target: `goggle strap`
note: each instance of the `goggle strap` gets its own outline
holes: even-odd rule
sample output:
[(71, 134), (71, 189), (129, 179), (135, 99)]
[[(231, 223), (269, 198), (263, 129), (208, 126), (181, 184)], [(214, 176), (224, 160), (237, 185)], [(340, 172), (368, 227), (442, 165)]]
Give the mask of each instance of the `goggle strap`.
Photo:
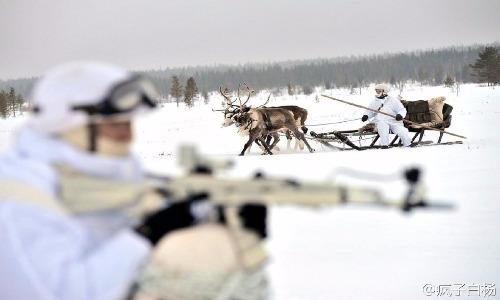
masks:
[(88, 144), (88, 151), (91, 152), (96, 152), (97, 150), (97, 125), (94, 123), (89, 123), (88, 126), (88, 139), (89, 137)]
[(153, 100), (149, 97), (145, 95), (143, 95), (142, 100), (142, 102), (148, 106), (148, 107), (152, 108), (156, 107), (156, 105)]
[(102, 113), (101, 112), (101, 110), (99, 106), (97, 105), (77, 105), (79, 106), (74, 106), (73, 105), (72, 110), (77, 111), (83, 111), (90, 115), (94, 115)]

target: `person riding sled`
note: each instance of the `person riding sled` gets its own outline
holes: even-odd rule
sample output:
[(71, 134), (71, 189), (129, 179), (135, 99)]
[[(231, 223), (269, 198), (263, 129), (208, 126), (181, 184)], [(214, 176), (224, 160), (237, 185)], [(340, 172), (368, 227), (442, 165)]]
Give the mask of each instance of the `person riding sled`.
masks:
[(401, 138), (403, 146), (408, 147), (411, 145), (411, 140), (408, 129), (403, 124), (403, 120), (407, 112), (402, 103), (397, 99), (389, 95), (388, 96), (389, 88), (386, 84), (379, 84), (375, 86), (375, 96), (368, 106), (371, 109), (396, 116), (395, 118), (379, 113), (367, 109), (361, 120), (364, 122), (373, 117), (377, 128), (378, 133), (380, 136), (380, 144), (383, 148), (387, 148), (389, 144), (389, 132), (390, 130)]

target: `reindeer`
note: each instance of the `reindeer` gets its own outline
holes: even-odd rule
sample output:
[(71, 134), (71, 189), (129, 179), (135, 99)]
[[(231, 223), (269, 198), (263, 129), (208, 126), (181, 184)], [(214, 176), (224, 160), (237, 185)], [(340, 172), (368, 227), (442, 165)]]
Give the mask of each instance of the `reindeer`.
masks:
[[(223, 127), (229, 126), (235, 123), (234, 117), (240, 113), (247, 112), (251, 109), (246, 104), (254, 92), (245, 84), (248, 93), (248, 97), (245, 102), (242, 103), (240, 97), (240, 88), (238, 88), (238, 100), (240, 101), (240, 105), (238, 106), (233, 103), (237, 100), (232, 101), (226, 94), (228, 93), (222, 91), (222, 87), (219, 87), (219, 91), (224, 98), (226, 103), (226, 107), (224, 111), (224, 120)], [(275, 109), (275, 108), (288, 110), (292, 113), (297, 125), (300, 126), (304, 133), (307, 133), (307, 128), (304, 124), (307, 117), (307, 110), (297, 106), (289, 106), (267, 107), (265, 106), (269, 101), (271, 94), (270, 94), (265, 103), (256, 108), (262, 108)], [(265, 138), (268, 145), (271, 143), (271, 139), (275, 139), (270, 148), (273, 149), (280, 140), (278, 132), (272, 132)], [(290, 149), (290, 143), (292, 138), (291, 131), (287, 129), (282, 130), (285, 134), (288, 142), (287, 145), (287, 149)], [(296, 137), (297, 141), (294, 148), (295, 150), (299, 146), (302, 151), (304, 149), (304, 145), (303, 141)], [(262, 148), (257, 138), (256, 143)]]
[(264, 146), (270, 155), (272, 154), (271, 150), (279, 140), (279, 138), (274, 140), (273, 144), (268, 146), (267, 142), (263, 141), (263, 137), (266, 137), (271, 134), (276, 134), (278, 131), (287, 130), (291, 131), (297, 139), (303, 141), (311, 153), (315, 150), (308, 144), (303, 133), (299, 131), (298, 127), (292, 113), (288, 110), (281, 108), (262, 108), (251, 108), (247, 111), (237, 113), (233, 118), (240, 129), (240, 133), (248, 134), (249, 138), (240, 154), (243, 155), (249, 146), (257, 139), (264, 143)]
[[(301, 128), (303, 133), (307, 133), (308, 129), (305, 125), (305, 121), (307, 118), (308, 113), (306, 109), (298, 106), (286, 106), (268, 107), (262, 106), (265, 108), (269, 108), (271, 109), (276, 108), (285, 109), (291, 112), (296, 122), (296, 125)], [(292, 137), (289, 130), (285, 130), (285, 134), (287, 139), (287, 149), (290, 149), (290, 144)], [(304, 144), (301, 140), (297, 138), (294, 148), (295, 151), (299, 146), (301, 151), (304, 149)], [(270, 139), (268, 136), (267, 142), (270, 143)]]
[[(235, 100), (231, 100), (227, 94), (228, 90), (223, 91), (220, 85), (219, 90), (220, 94), (224, 97), (226, 105), (225, 109), (223, 110), (224, 116), (224, 121), (222, 125), (223, 127), (227, 127), (233, 124), (237, 124), (234, 119), (241, 113), (249, 111), (252, 108), (246, 105), (251, 96), (255, 92), (245, 85), (247, 87), (248, 95), (247, 99), (242, 103), (240, 96), (240, 90), (241, 86), (238, 88), (237, 97)], [(269, 148), (270, 139), (273, 138), (279, 141), (279, 137), (278, 133), (273, 133), (267, 137), (269, 139), (266, 143), (265, 137), (262, 137), (262, 139), (256, 139), (255, 142), (262, 150), (265, 153), (269, 153), (271, 148)], [(238, 106), (234, 104), (236, 100), (240, 101)], [(251, 147), (249, 147), (248, 150), (249, 152)], [(239, 133), (245, 135), (245, 133)]]
[[(296, 138), (303, 142), (308, 148), (311, 153), (315, 150), (310, 147), (304, 135), (298, 128), (297, 121), (294, 117), (293, 113), (286, 109), (282, 108), (267, 108), (263, 106), (270, 100), (270, 94), (265, 104), (255, 108), (250, 108), (245, 106), (253, 92), (246, 85), (248, 92), (248, 97), (246, 101), (242, 103), (240, 96), (240, 87), (238, 90), (239, 108), (235, 107), (234, 102), (229, 100), (222, 91), (222, 88), (219, 89), (223, 95), (231, 109), (232, 115), (231, 120), (236, 123), (239, 128), (240, 134), (247, 134), (249, 138), (240, 155), (244, 155), (245, 151), (256, 141), (260, 141), (268, 153), (272, 154), (271, 149), (279, 142), (278, 131), (288, 131), (293, 133)], [(263, 139), (269, 136), (273, 136), (275, 141), (270, 145)]]

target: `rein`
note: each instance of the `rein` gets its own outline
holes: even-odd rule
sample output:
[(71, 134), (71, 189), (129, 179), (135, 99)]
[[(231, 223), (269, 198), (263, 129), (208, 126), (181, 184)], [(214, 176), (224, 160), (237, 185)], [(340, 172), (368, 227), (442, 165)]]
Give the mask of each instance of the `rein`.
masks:
[(319, 126), (326, 125), (337, 124), (349, 122), (353, 121), (360, 120), (360, 118), (357, 118), (353, 119), (345, 120), (341, 121), (328, 123), (309, 124), (305, 124), (305, 126)]

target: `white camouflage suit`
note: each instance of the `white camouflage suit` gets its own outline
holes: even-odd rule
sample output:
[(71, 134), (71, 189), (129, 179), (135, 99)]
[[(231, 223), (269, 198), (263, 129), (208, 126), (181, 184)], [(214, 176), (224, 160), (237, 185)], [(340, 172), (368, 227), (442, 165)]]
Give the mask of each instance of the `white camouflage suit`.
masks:
[[(139, 282), (136, 299), (174, 299), (179, 300), (220, 299), (259, 300), (267, 298), (267, 279), (264, 268), (266, 256), (255, 235), (248, 231), (233, 232), (220, 225), (208, 223), (172, 233), (153, 249), (147, 241), (130, 229), (138, 219), (134, 217), (152, 203), (132, 201), (135, 205), (126, 205), (121, 209), (104, 196), (98, 198), (90, 197), (89, 185), (79, 186), (81, 197), (72, 200), (59, 198), (61, 188), (71, 183), (54, 165), (63, 164), (86, 173), (91, 173), (106, 186), (111, 185), (110, 191), (118, 189), (114, 182), (127, 191), (116, 195), (130, 194), (136, 185), (140, 190), (144, 178), (142, 169), (134, 157), (116, 158), (95, 156), (79, 151), (68, 144), (37, 132), (29, 128), (24, 128), (18, 132), (15, 144), (0, 157), (0, 235), (2, 242), (0, 253), (0, 299), (89, 300), (126, 299), (134, 282)], [(91, 177), (78, 177), (80, 184), (88, 181)], [(246, 268), (236, 268), (239, 258)], [(229, 237), (238, 238), (238, 248), (233, 248), (235, 241)], [(240, 248), (245, 249), (237, 256), (234, 251)], [(96, 188), (101, 193), (106, 191)]]
[[(127, 72), (119, 68), (99, 63), (76, 63), (59, 67), (48, 73), (35, 86), (32, 99), (37, 110), (15, 134), (15, 140), (6, 152), (0, 154), (0, 299), (61, 300), (109, 300), (134, 298), (143, 300), (160, 299), (190, 300), (221, 299), (265, 299), (267, 295), (267, 282), (264, 270), (266, 254), (257, 234), (242, 227), (235, 207), (225, 215), (228, 226), (212, 221), (169, 233), (154, 248), (147, 237), (133, 229), (143, 222), (146, 216), (168, 207), (172, 203), (155, 189), (166, 184), (147, 176), (137, 158), (128, 151), (130, 141), (118, 142), (98, 133), (93, 141), (98, 151), (88, 151), (90, 143), (88, 125), (92, 123), (89, 114), (75, 108), (90, 105), (94, 109), (102, 109), (101, 118), (108, 116), (105, 112), (138, 99), (144, 102), (148, 97), (146, 89)], [(132, 121), (133, 113), (144, 109), (137, 102), (134, 111), (124, 110), (119, 119)], [(203, 219), (197, 213), (191, 212), (192, 218)], [(119, 86), (121, 92), (113, 94)], [(116, 100), (107, 104), (108, 99)]]
[[(380, 136), (380, 145), (385, 146), (389, 145), (389, 129), (391, 131), (400, 137), (404, 146), (408, 146), (412, 143), (409, 134), (408, 129), (403, 126), (403, 121), (398, 121), (389, 116), (368, 110), (364, 113), (370, 118), (374, 117), (374, 121), (376, 124), (378, 132)], [(400, 114), (404, 118), (406, 115), (407, 111), (399, 100), (391, 96), (387, 96), (382, 99), (375, 97), (368, 106), (369, 108), (393, 115)]]
[(125, 297), (140, 268), (146, 261), (151, 252), (151, 247), (147, 241), (132, 231), (124, 218), (117, 214), (91, 218), (78, 218), (68, 212), (57, 196), (60, 185), (60, 175), (53, 166), (55, 162), (65, 163), (79, 169), (93, 170), (103, 175), (122, 174), (131, 169), (135, 175), (140, 175), (141, 171), (132, 159), (109, 159), (92, 156), (75, 150), (61, 142), (41, 135), (32, 130), (24, 129), (18, 135), (16, 142), (10, 150), (0, 157), (0, 234), (2, 241), (2, 248), (0, 252), (0, 299), (43, 299), (47, 300), (66, 299), (121, 299)]

